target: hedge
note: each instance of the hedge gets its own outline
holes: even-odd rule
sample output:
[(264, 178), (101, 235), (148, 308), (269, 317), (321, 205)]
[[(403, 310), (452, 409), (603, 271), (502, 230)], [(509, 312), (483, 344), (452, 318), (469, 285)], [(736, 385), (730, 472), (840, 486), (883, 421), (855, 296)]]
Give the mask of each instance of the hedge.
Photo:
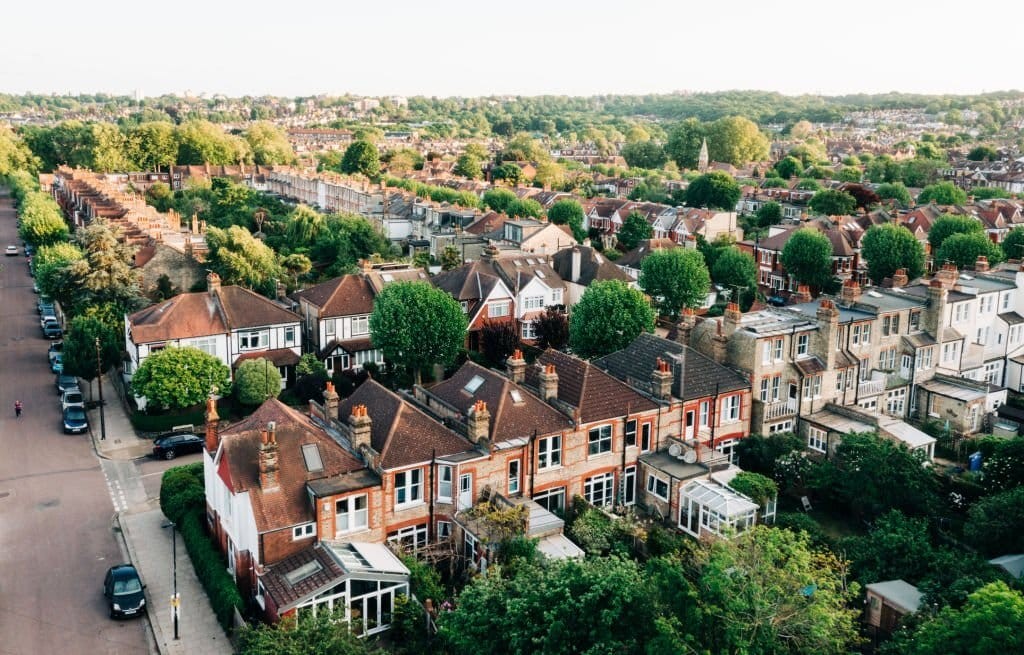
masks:
[(175, 426), (184, 425), (203, 426), (205, 422), (205, 408), (191, 412), (169, 415), (150, 415), (143, 412), (135, 412), (131, 414), (130, 421), (134, 428), (141, 432), (161, 433), (171, 431)]

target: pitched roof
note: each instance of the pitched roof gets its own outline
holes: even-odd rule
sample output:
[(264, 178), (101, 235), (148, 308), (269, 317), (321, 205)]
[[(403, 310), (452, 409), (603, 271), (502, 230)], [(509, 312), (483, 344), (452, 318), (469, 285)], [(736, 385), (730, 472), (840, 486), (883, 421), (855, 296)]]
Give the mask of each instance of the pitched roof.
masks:
[[(261, 533), (280, 529), (315, 520), (314, 508), (310, 506), (306, 486), (308, 481), (332, 477), (362, 470), (365, 465), (345, 450), (309, 418), (272, 398), (263, 403), (253, 414), (223, 430), (220, 435), (222, 446), (219, 467), (220, 476), (234, 493), (248, 492), (257, 529)], [(268, 489), (261, 488), (259, 462), (262, 430), (271, 422), (275, 422), (275, 437), (277, 445), (278, 486)], [(318, 471), (308, 471), (302, 449), (306, 445), (316, 445), (323, 467)]]
[(383, 469), (395, 469), (431, 460), (433, 456), (448, 456), (473, 450), (474, 446), (468, 440), (445, 427), (413, 405), (372, 379), (368, 379), (350, 396), (339, 404), (339, 420), (346, 421), (355, 405), (365, 405), (371, 420), (371, 446), (380, 456), (380, 464)]
[[(538, 366), (553, 364), (558, 377), (558, 400), (578, 410), (581, 422), (588, 423), (658, 408), (656, 403), (591, 363), (549, 348), (537, 360)], [(536, 389), (539, 385), (539, 366), (527, 367), (526, 383)]]
[(295, 293), (294, 297), (304, 299), (320, 309), (320, 318), (368, 314), (372, 312), (374, 295), (368, 283), (361, 275), (351, 274), (329, 280)]
[[(552, 267), (562, 279), (586, 286), (595, 281), (618, 280), (631, 282), (632, 278), (618, 266), (607, 259), (591, 247), (585, 246), (575, 246), (556, 252), (552, 257)], [(573, 259), (577, 252), (580, 258), (579, 275), (577, 280), (572, 280), (573, 266)]]
[[(657, 359), (675, 362), (672, 392), (674, 397), (688, 400), (712, 396), (716, 394), (751, 388), (749, 380), (739, 373), (682, 344), (650, 334), (643, 333), (624, 349), (594, 360), (594, 364), (619, 379), (639, 389), (653, 393), (652, 374), (657, 368)], [(678, 371), (680, 363), (683, 371)]]
[[(494, 371), (468, 360), (452, 377), (429, 387), (430, 393), (465, 414), (477, 400), (483, 400), (486, 404), (491, 417), (490, 426), (490, 439), (497, 442), (531, 435), (535, 430), (538, 435), (550, 434), (573, 426), (569, 418), (522, 387)], [(472, 393), (467, 390), (467, 386), (476, 376), (483, 380)]]
[(649, 239), (643, 240), (634, 248), (626, 253), (616, 260), (616, 264), (621, 267), (640, 268), (641, 263), (644, 258), (653, 252), (683, 247), (674, 240), (670, 238), (661, 238), (659, 239)]

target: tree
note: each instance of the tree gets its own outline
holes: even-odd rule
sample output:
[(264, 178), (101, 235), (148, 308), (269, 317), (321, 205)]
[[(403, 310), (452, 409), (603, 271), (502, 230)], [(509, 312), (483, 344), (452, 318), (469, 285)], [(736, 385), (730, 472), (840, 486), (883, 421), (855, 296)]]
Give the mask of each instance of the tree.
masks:
[(481, 331), (481, 352), (492, 366), (503, 364), (519, 344), (519, 335), (514, 322), (507, 321), (486, 321)]
[(372, 641), (360, 637), (345, 620), (343, 608), (338, 607), (333, 613), (321, 609), (315, 616), (310, 613), (300, 613), (297, 617), (289, 616), (277, 624), (260, 623), (253, 626), (247, 625), (238, 632), (238, 655), (268, 655), (272, 653), (282, 655), (298, 655), (302, 653), (316, 653), (320, 655), (379, 655), (383, 653)]
[(561, 225), (568, 225), (577, 241), (581, 243), (586, 236), (586, 233), (583, 228), (584, 216), (584, 212), (582, 207), (578, 201), (574, 199), (564, 199), (554, 202), (548, 210), (548, 219), (551, 223)]
[(809, 201), (809, 207), (818, 214), (833, 216), (839, 215), (839, 216), (852, 214), (857, 206), (857, 200), (851, 195), (845, 191), (829, 190), (824, 190), (816, 193)]
[(340, 164), (340, 172), (348, 174), (360, 174), (372, 179), (376, 179), (380, 172), (380, 157), (378, 149), (373, 143), (358, 139), (348, 146)]
[(446, 245), (440, 256), (441, 267), (443, 271), (452, 270), (462, 265), (463, 263), (462, 257), (458, 248), (453, 245)]
[(968, 519), (964, 527), (964, 537), (971, 544), (989, 556), (994, 556), (1019, 552), (1024, 548), (1024, 487), (1019, 487), (982, 498), (968, 511)]
[(902, 170), (901, 176), (903, 183), (911, 187), (915, 187), (919, 188), (931, 183), (937, 178), (937, 171), (949, 165), (946, 162), (921, 158), (916, 158), (910, 160), (904, 161), (901, 166)]
[(957, 187), (951, 182), (941, 182), (924, 187), (916, 200), (919, 204), (934, 203), (940, 205), (956, 205), (966, 203), (967, 195), (965, 191)]
[(632, 210), (623, 222), (622, 226), (616, 234), (618, 244), (625, 252), (634, 249), (641, 241), (652, 238), (653, 233), (653, 229), (644, 216), (638, 212)]
[(536, 172), (533, 178), (534, 186), (540, 186), (546, 189), (558, 189), (564, 187), (567, 175), (566, 168), (562, 165), (553, 161), (546, 161), (537, 163)]
[(751, 255), (731, 246), (720, 253), (717, 257), (712, 270), (712, 279), (718, 284), (737, 294), (733, 299), (738, 302), (742, 311), (747, 311), (753, 303), (758, 283), (758, 265)]
[[(97, 367), (106, 372), (121, 362), (121, 353), (123, 349), (123, 333), (94, 315), (80, 315), (72, 319), (65, 333), (62, 356), (63, 372), (90, 381), (97, 376)], [(96, 343), (99, 339), (99, 353), (97, 353)]]
[(272, 123), (265, 121), (254, 122), (245, 132), (244, 137), (253, 152), (254, 163), (262, 165), (285, 164), (292, 164), (296, 159), (294, 151), (284, 131)]
[(927, 619), (915, 630), (908, 634), (899, 634), (892, 645), (886, 652), (892, 655), (989, 655), (995, 653), (1024, 652), (1024, 595), (1001, 582), (993, 582), (970, 594), (965, 605), (959, 609), (949, 607), (945, 608), (932, 618)]
[(509, 203), (506, 208), (506, 212), (510, 217), (531, 218), (540, 218), (543, 214), (543, 208), (538, 201), (530, 198), (522, 199), (517, 199)]
[(174, 127), (170, 122), (143, 122), (130, 129), (127, 136), (128, 142), (127, 147), (130, 159), (142, 170), (151, 171), (157, 171), (168, 168), (177, 162), (179, 147), (178, 137)]
[(867, 263), (869, 276), (876, 285), (880, 285), (883, 279), (892, 277), (898, 269), (904, 269), (910, 281), (920, 277), (925, 271), (925, 255), (923, 246), (906, 227), (891, 222), (880, 225), (873, 225), (867, 230), (862, 239), (861, 254)]
[(928, 232), (928, 240), (934, 254), (939, 250), (946, 239), (954, 234), (960, 234), (983, 233), (984, 228), (980, 221), (973, 217), (961, 215), (943, 214), (935, 220)]
[(835, 178), (841, 182), (859, 183), (863, 177), (863, 173), (860, 168), (851, 166), (845, 166), (837, 171)]
[(374, 345), (382, 350), (386, 362), (413, 372), (416, 383), (420, 382), (422, 368), (438, 364), (445, 366), (451, 365), (466, 339), (467, 320), (458, 302), (445, 292), (425, 282), (397, 282), (387, 285), (375, 299), (374, 308), (369, 320), (371, 336)]
[(304, 204), (298, 204), (285, 220), (285, 233), (290, 247), (294, 248), (307, 247), (319, 238), (327, 226), (325, 216), (319, 212)]
[(514, 192), (507, 189), (498, 188), (492, 189), (485, 192), (482, 198), (483, 205), (499, 213), (506, 213), (510, 205), (518, 200)]
[(277, 367), (268, 360), (260, 358), (246, 360), (238, 366), (235, 372), (234, 392), (239, 403), (252, 406), (257, 405), (270, 398), (276, 398), (281, 390), (282, 379)]
[(726, 116), (715, 121), (707, 128), (707, 138), (709, 157), (712, 161), (729, 163), (741, 167), (752, 161), (762, 161), (767, 158), (769, 151), (769, 141), (754, 122), (741, 116)]
[(508, 162), (499, 165), (492, 168), (491, 177), (493, 181), (504, 181), (511, 186), (515, 186), (521, 183), (524, 179), (523, 171), (519, 166), (512, 162)]
[(193, 120), (180, 126), (177, 133), (179, 146), (177, 159), (179, 164), (202, 165), (207, 163), (217, 165), (251, 163), (252, 153), (246, 140), (228, 134), (220, 127), (207, 121)]
[(261, 241), (255, 238), (247, 229), (237, 226), (232, 226), (224, 230), (217, 228), (207, 228), (206, 239), (209, 250), (208, 261), (212, 269), (219, 274), (223, 283), (230, 285), (240, 285), (268, 296), (274, 295), (276, 291), (275, 282), (283, 274), (274, 251)]
[(927, 518), (909, 518), (896, 510), (885, 513), (875, 519), (868, 533), (844, 539), (839, 546), (851, 561), (851, 571), (855, 579), (868, 583), (894, 579), (903, 579), (915, 584), (929, 573), (934, 557), (934, 549), (931, 543)]
[(910, 194), (906, 187), (899, 181), (894, 183), (884, 183), (879, 185), (876, 192), (881, 200), (895, 200), (901, 207), (909, 207), (912, 201)]
[(760, 227), (767, 227), (771, 225), (776, 225), (781, 223), (783, 217), (781, 205), (775, 201), (767, 201), (761, 205), (755, 213)]
[(666, 154), (682, 169), (691, 169), (696, 168), (701, 147), (706, 134), (705, 126), (697, 119), (690, 117), (670, 129), (668, 141), (665, 147)]
[(653, 298), (662, 315), (676, 319), (683, 308), (698, 308), (704, 306), (710, 285), (710, 276), (703, 256), (698, 250), (681, 248), (651, 252), (642, 262), (639, 283), (640, 287)]
[(976, 202), (977, 201), (984, 200), (1010, 198), (1011, 194), (1004, 189), (993, 187), (973, 187), (970, 192)]
[(656, 169), (661, 168), (667, 160), (665, 152), (662, 146), (652, 141), (646, 140), (626, 144), (621, 150), (621, 154), (631, 168)]
[(469, 178), (474, 180), (479, 179), (483, 176), (481, 161), (475, 156), (468, 153), (464, 153), (459, 157), (453, 170), (454, 174)]
[(802, 450), (804, 443), (797, 435), (788, 432), (771, 434), (766, 436), (753, 435), (740, 441), (737, 445), (737, 451), (743, 470), (760, 473), (774, 478), (776, 461), (781, 457)]
[(990, 264), (1000, 263), (1004, 257), (1003, 250), (996, 244), (991, 241), (984, 232), (974, 232), (969, 234), (954, 234), (945, 239), (935, 255), (935, 261), (940, 262), (952, 262), (960, 269), (973, 268), (979, 256), (985, 256)]
[(306, 403), (310, 400), (320, 401), (327, 382), (330, 378), (324, 365), (314, 353), (306, 353), (301, 357), (299, 362), (296, 366), (296, 379), (293, 391), (301, 403)]
[(727, 173), (720, 171), (712, 171), (697, 178), (690, 183), (685, 192), (685, 203), (691, 207), (706, 207), (728, 211), (735, 211), (736, 204), (742, 195), (741, 189), (735, 179)]
[(121, 240), (119, 227), (111, 225), (104, 220), (95, 219), (88, 225), (75, 231), (75, 241), (84, 257), (70, 261), (61, 274), (65, 284), (71, 284), (71, 313), (80, 313), (88, 306), (108, 303), (119, 306), (125, 311), (132, 311), (140, 305), (141, 299), (137, 270), (134, 266), (134, 248)]
[(57, 243), (68, 239), (69, 229), (64, 219), (59, 206), (46, 192), (30, 192), (21, 202), (18, 207), (19, 219), (18, 233), (21, 239), (38, 247)]
[(793, 232), (783, 248), (780, 259), (786, 271), (800, 283), (819, 289), (829, 286), (832, 282), (832, 244), (826, 236), (814, 228), (803, 228)]
[(971, 149), (968, 153), (966, 157), (969, 161), (997, 161), (999, 157), (997, 150), (991, 146), (987, 145), (980, 145)]
[(803, 165), (801, 161), (792, 155), (788, 155), (775, 164), (774, 169), (778, 177), (784, 179), (789, 179), (793, 177), (799, 177), (803, 172)]
[(1005, 259), (1024, 259), (1024, 228), (1020, 227), (1014, 227), (999, 245), (1003, 251)]
[(866, 210), (880, 203), (880, 198), (876, 192), (866, 186), (859, 184), (847, 184), (843, 190), (855, 199), (856, 203), (856, 207)]
[(654, 328), (654, 313), (641, 292), (617, 279), (592, 283), (575, 306), (569, 320), (570, 345), (575, 353), (584, 358), (598, 357), (625, 348), (642, 332), (651, 332)]
[(115, 125), (108, 123), (93, 123), (86, 132), (87, 139), (86, 143), (90, 153), (90, 169), (105, 173), (129, 170), (134, 167), (129, 161), (127, 155), (127, 144), (125, 134)]
[(831, 553), (813, 550), (806, 535), (759, 525), (736, 537), (713, 541), (697, 553), (697, 591), (703, 612), (702, 641), (708, 652), (718, 653), (840, 655), (851, 651), (858, 642), (858, 618), (861, 611), (852, 607), (860, 588), (845, 581), (845, 563)]
[(535, 320), (536, 343), (539, 348), (544, 349), (551, 348), (560, 350), (569, 342), (569, 325), (565, 314), (557, 307), (551, 306), (545, 309), (545, 313)]
[(63, 305), (69, 304), (74, 290), (66, 285), (68, 279), (65, 270), (72, 261), (84, 258), (84, 254), (77, 245), (67, 242), (62, 242), (39, 248), (33, 258), (32, 265), (35, 278), (42, 294), (57, 300)]
[(131, 381), (133, 393), (147, 398), (147, 403), (163, 409), (192, 407), (204, 401), (211, 394), (226, 395), (231, 389), (230, 369), (216, 357), (193, 347), (168, 347), (150, 355), (140, 364)]

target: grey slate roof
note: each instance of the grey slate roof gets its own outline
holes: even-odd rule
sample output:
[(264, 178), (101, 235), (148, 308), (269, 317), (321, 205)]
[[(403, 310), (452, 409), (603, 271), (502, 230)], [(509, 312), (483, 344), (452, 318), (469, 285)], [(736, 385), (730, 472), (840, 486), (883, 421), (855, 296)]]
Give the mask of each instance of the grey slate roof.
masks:
[(592, 361), (595, 365), (628, 384), (648, 393), (652, 393), (652, 375), (657, 366), (657, 358), (673, 362), (682, 362), (683, 367), (682, 374), (678, 374), (678, 364), (674, 365), (673, 396), (686, 400), (714, 396), (717, 391), (721, 393), (750, 388), (750, 381), (739, 373), (682, 344), (649, 334), (640, 334), (628, 347)]

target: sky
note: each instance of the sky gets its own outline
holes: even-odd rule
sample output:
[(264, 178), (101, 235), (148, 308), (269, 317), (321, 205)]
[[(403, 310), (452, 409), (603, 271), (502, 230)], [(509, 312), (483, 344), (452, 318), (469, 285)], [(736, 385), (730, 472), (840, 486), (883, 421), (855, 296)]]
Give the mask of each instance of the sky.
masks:
[(979, 0), (969, 3), (946, 0), (856, 0), (839, 3), (819, 0), (734, 1), (640, 0), (562, 0), (498, 2), (483, 0), (248, 0), (177, 0), (163, 4), (118, 0), (50, 0), (46, 3), (8, 2), (0, 16), (0, 92), (141, 94), (188, 93), (299, 96), (326, 94), (437, 96), (634, 94), (751, 89), (797, 94), (887, 93), (967, 94), (1024, 88), (1018, 32), (1024, 21), (1024, 3), (1017, 0)]

